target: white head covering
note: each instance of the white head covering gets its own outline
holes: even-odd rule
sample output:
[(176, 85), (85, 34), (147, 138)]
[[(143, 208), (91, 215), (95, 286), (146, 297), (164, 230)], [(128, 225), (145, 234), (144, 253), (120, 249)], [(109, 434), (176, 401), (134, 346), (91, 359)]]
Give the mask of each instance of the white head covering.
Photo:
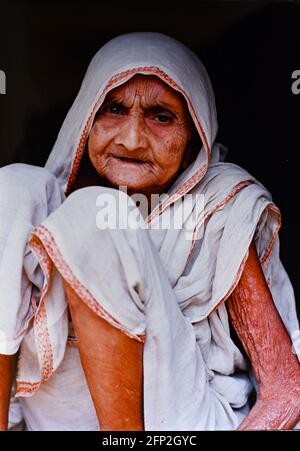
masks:
[(89, 66), (76, 99), (65, 120), (53, 149), (45, 166), (57, 177), (62, 188), (66, 191), (74, 181), (90, 130), (96, 113), (108, 92), (118, 86), (124, 83), (137, 73), (157, 76), (172, 88), (182, 93), (186, 100), (192, 117), (203, 143), (204, 151), (199, 153), (199, 157), (195, 164), (193, 185), (199, 181), (205, 173), (217, 131), (217, 122), (213, 91), (206, 70), (196, 55), (181, 43), (170, 37), (157, 33), (133, 33), (120, 36), (111, 40), (96, 53)]
[[(39, 228), (33, 234), (41, 239), (40, 251), (32, 254), (33, 240), (29, 246), (25, 244), (33, 228), (42, 223), (64, 200), (75, 180), (94, 118), (107, 93), (137, 74), (155, 75), (183, 95), (203, 144), (196, 158), (175, 182), (169, 191), (170, 196), (153, 210), (146, 221), (152, 225), (166, 212), (174, 214), (178, 201), (189, 193), (204, 195), (204, 203), (194, 228), (192, 241), (185, 238), (185, 222), (182, 229), (149, 230), (166, 269), (181, 310), (193, 324), (209, 371), (214, 372), (214, 389), (222, 391), (223, 378), (218, 384), (218, 376), (232, 375), (238, 367), (245, 368), (243, 357), (230, 338), (228, 319), (224, 303), (237, 284), (244, 267), (250, 243), (254, 238), (266, 278), (281, 316), (290, 334), (299, 328), (296, 313), (292, 287), (279, 259), (278, 231), (280, 226), (280, 214), (266, 189), (249, 174), (236, 165), (220, 162), (219, 147), (215, 143), (217, 124), (213, 91), (206, 71), (196, 55), (181, 43), (169, 37), (156, 33), (133, 33), (115, 38), (100, 49), (91, 61), (79, 92), (66, 118), (44, 169), (20, 165), (13, 165), (0, 170), (1, 207), (0, 252), (0, 292), (7, 294), (0, 304), (0, 330), (2, 334), (0, 353), (14, 353), (23, 339), (18, 379), (20, 396), (31, 396), (56, 369), (63, 358), (67, 337), (68, 322), (65, 299), (60, 276), (55, 273)], [(14, 204), (22, 189), (20, 183), (26, 185), (32, 196), (24, 196), (23, 203)], [(44, 193), (48, 209), (41, 210), (37, 192)], [(7, 275), (7, 262), (17, 265), (10, 279)], [(190, 215), (196, 210), (199, 200), (192, 200)], [(12, 214), (7, 215), (7, 202), (14, 205)], [(34, 314), (34, 321), (30, 333), (25, 334)], [(40, 182), (40, 189), (30, 183), (33, 178)], [(18, 230), (10, 242), (7, 237), (14, 229)], [(32, 283), (41, 290), (31, 293)], [(19, 179), (19, 192), (14, 189)], [(35, 300), (30, 308), (31, 294)], [(233, 399), (232, 404), (239, 405), (239, 401)], [(19, 213), (15, 217), (15, 208)]]

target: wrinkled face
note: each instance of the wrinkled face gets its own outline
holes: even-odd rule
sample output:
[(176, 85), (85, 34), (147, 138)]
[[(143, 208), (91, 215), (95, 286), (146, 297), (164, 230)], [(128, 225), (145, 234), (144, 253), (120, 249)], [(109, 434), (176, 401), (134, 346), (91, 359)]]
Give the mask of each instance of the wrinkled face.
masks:
[(108, 93), (102, 106), (97, 114), (89, 136), (88, 147), (89, 158), (99, 175), (103, 177), (113, 186), (127, 186), (129, 192), (152, 193), (162, 192), (175, 179), (183, 160), (185, 151), (192, 135), (192, 122), (188, 112), (186, 103), (181, 94), (175, 91), (158, 78), (154, 76), (137, 75), (124, 84)]

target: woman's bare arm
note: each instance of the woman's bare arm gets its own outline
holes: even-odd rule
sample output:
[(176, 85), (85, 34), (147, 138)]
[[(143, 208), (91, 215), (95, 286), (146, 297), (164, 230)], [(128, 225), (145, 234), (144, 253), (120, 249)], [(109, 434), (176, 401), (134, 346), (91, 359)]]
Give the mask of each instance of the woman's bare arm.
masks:
[(255, 405), (241, 424), (239, 429), (291, 429), (300, 419), (300, 366), (297, 356), (293, 353), (291, 341), (274, 304), (271, 294), (266, 282), (257, 254), (255, 245), (251, 244), (246, 265), (238, 285), (232, 294), (228, 302), (229, 314), (235, 329), (249, 357), (255, 372), (259, 387), (259, 396)]
[(78, 339), (81, 361), (93, 402), (95, 407), (101, 430), (143, 430), (143, 344), (129, 337), (103, 319), (99, 317), (83, 302), (69, 285), (65, 282), (65, 288), (74, 327)]
[(0, 355), (0, 431), (4, 431), (7, 430), (8, 422), (8, 415), (11, 391), (15, 370), (16, 362), (16, 355)]

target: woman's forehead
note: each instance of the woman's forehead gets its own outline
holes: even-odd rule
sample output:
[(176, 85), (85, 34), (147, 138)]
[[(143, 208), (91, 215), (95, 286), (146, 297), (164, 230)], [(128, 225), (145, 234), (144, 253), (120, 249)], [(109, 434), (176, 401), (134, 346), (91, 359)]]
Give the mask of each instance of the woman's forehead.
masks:
[(160, 102), (172, 105), (176, 108), (183, 109), (187, 108), (186, 102), (182, 94), (171, 87), (157, 76), (153, 75), (137, 74), (121, 85), (111, 90), (106, 96), (105, 101), (119, 101), (131, 103), (138, 97), (146, 104), (151, 104)]

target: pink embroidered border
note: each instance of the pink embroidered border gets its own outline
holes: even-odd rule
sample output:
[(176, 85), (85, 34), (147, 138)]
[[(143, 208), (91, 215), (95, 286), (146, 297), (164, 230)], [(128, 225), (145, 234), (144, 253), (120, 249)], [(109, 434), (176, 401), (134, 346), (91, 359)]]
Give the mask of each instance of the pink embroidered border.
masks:
[[(281, 226), (281, 214), (279, 209), (274, 205), (276, 204), (270, 203), (267, 208), (271, 209), (275, 213), (277, 217), (277, 223), (273, 233), (270, 241), (263, 255), (260, 260), (262, 267), (266, 266), (269, 260), (272, 253), (273, 247)], [(232, 293), (236, 287), (244, 270), (245, 265), (249, 254), (249, 248), (251, 243), (249, 243), (246, 254), (243, 259), (235, 276), (234, 281), (229, 289), (222, 299), (218, 301), (215, 307), (209, 312), (207, 316), (219, 308), (229, 297)], [(242, 189), (247, 186), (253, 183), (255, 183), (250, 180), (239, 183), (235, 188), (228, 196), (205, 215), (201, 220), (201, 224), (196, 225), (197, 231), (204, 221), (216, 211), (224, 205), (236, 194)], [(194, 241), (189, 254), (190, 256), (194, 247)]]
[(34, 235), (40, 239), (44, 246), (49, 256), (55, 265), (56, 269), (59, 271), (63, 278), (74, 290), (77, 294), (96, 314), (104, 319), (112, 325), (120, 330), (129, 337), (141, 342), (145, 342), (145, 334), (139, 335), (133, 334), (108, 312), (103, 308), (91, 293), (76, 277), (64, 259), (55, 242), (54, 238), (49, 230), (44, 226), (42, 225), (34, 230)]
[[(40, 302), (35, 314), (34, 324), (39, 357), (41, 366), (41, 380), (37, 382), (21, 381), (17, 381), (17, 396), (28, 396), (35, 393), (43, 382), (47, 381), (54, 371), (53, 364), (53, 353), (47, 323), (47, 316), (45, 304), (45, 296), (49, 289), (51, 272), (53, 263), (64, 278), (87, 305), (99, 316), (131, 338), (135, 339), (140, 342), (145, 342), (146, 334), (138, 335), (133, 334), (129, 331), (102, 307), (99, 304), (86, 287), (80, 283), (64, 260), (57, 246), (51, 233), (45, 226), (42, 225), (33, 231), (32, 235), (29, 241), (39, 260), (45, 275), (45, 280), (41, 296)], [(67, 346), (78, 346), (78, 341), (67, 340)]]
[[(274, 231), (271, 239), (268, 245), (264, 254), (260, 259), (261, 264), (264, 268), (266, 266), (270, 258), (276, 238), (278, 234), (281, 224), (281, 217), (280, 210), (273, 204), (271, 204), (267, 207), (273, 210), (277, 215), (277, 224)], [(209, 313), (208, 316), (219, 307), (223, 303), (227, 300), (232, 293), (236, 287), (244, 270), (245, 265), (249, 254), (249, 248), (251, 243), (249, 243), (247, 252), (245, 256), (242, 261), (233, 283), (230, 288), (226, 294)]]
[(221, 208), (232, 198), (239, 192), (244, 188), (249, 185), (255, 183), (251, 180), (247, 180), (242, 182), (241, 182), (235, 186), (233, 190), (220, 202), (212, 209), (205, 214), (200, 220), (197, 224), (195, 228), (193, 233), (192, 244), (190, 251), (189, 256), (191, 255), (194, 248), (196, 242), (196, 238), (200, 228), (207, 219), (211, 216), (218, 210)]
[(17, 392), (16, 397), (25, 396), (25, 397), (28, 396), (33, 395), (39, 388), (41, 384), (41, 382), (33, 382), (35, 383), (24, 381), (17, 381)]
[(31, 383), (26, 381), (17, 381), (17, 394), (22, 395), (36, 392), (41, 384), (49, 379), (49, 378), (53, 373), (53, 353), (47, 323), (47, 316), (45, 304), (45, 297), (48, 291), (50, 283), (52, 266), (53, 264), (39, 241), (33, 236), (31, 236), (29, 243), (36, 254), (42, 268), (45, 278), (44, 284), (41, 295), (40, 301), (35, 313), (34, 322), (34, 329), (41, 369), (41, 380), (35, 383)]
[(218, 301), (215, 307), (209, 312), (207, 316), (208, 316), (213, 312), (217, 310), (229, 297), (237, 286), (241, 276), (244, 270), (247, 259), (249, 254), (249, 250), (248, 250), (251, 243), (250, 242), (246, 253), (246, 254), (243, 259), (235, 276), (234, 281), (231, 286), (227, 292), (220, 301)]
[(161, 214), (169, 205), (177, 200), (183, 195), (195, 186), (205, 173), (207, 169), (207, 164), (201, 168), (188, 180), (174, 193), (164, 202), (158, 205), (150, 214), (146, 219), (147, 224), (148, 223), (155, 217)]
[(271, 256), (274, 244), (277, 237), (280, 229), (281, 227), (281, 214), (279, 209), (276, 205), (272, 203), (267, 207), (274, 212), (277, 219), (277, 224), (275, 228), (271, 239), (266, 249), (264, 254), (261, 258), (260, 260), (263, 267), (266, 267), (268, 263)]

